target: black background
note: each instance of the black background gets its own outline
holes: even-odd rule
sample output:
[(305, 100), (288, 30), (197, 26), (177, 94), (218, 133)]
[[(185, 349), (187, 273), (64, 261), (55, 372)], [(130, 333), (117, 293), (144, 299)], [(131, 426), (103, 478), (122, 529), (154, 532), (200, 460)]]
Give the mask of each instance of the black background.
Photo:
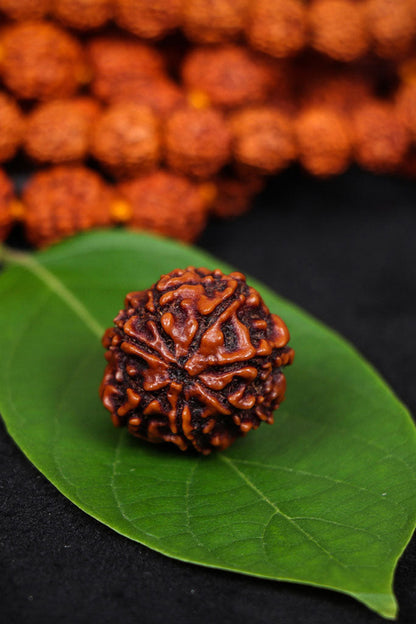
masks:
[[(1, 425), (0, 438), (1, 481), (0, 502), (0, 614), (4, 623), (96, 623), (154, 624), (174, 622), (189, 623), (290, 624), (305, 623), (375, 624), (386, 621), (349, 597), (312, 587), (267, 581), (187, 564), (169, 559), (121, 536), (86, 515), (62, 496), (22, 455)], [(294, 168), (274, 179), (256, 201), (253, 211), (231, 222), (211, 222), (198, 245), (271, 287), (345, 335), (380, 372), (408, 407), (416, 415), (416, 184), (409, 181), (369, 175), (355, 169), (332, 181), (318, 181), (307, 177)], [(400, 624), (416, 622), (416, 539), (412, 540), (400, 561), (395, 578), (395, 589), (400, 607)]]

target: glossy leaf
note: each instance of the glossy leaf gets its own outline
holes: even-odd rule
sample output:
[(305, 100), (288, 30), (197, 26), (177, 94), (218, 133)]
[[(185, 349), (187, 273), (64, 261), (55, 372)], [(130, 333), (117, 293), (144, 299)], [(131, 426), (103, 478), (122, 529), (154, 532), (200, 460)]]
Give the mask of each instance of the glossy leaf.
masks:
[(371, 367), (340, 337), (292, 305), (249, 279), (260, 291), (270, 308), (286, 320), (292, 335), (291, 345), (296, 349), (295, 365), (287, 372), (288, 384), (287, 399), (278, 412), (274, 426), (263, 425), (225, 452), (201, 458), (164, 447), (146, 444), (113, 427), (98, 397), (98, 386), (105, 366), (100, 336), (120, 309), (125, 293), (150, 286), (161, 274), (189, 264), (229, 270), (224, 264), (196, 249), (149, 236), (114, 231), (90, 233), (35, 255), (6, 252), (8, 267), (0, 277), (0, 337), (2, 348), (0, 367), (0, 406), (8, 431), (28, 457), (58, 489), (82, 509), (120, 533), (177, 559), (268, 578), (313, 584), (350, 594), (387, 618), (395, 617), (396, 603), (391, 589), (394, 567), (414, 529), (416, 510), (416, 431), (407, 411)]

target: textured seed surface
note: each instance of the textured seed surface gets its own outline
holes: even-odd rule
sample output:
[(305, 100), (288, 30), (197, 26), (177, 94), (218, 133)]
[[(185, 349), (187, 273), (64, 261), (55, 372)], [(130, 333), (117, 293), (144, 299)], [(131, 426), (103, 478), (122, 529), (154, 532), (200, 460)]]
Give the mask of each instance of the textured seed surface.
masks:
[(270, 313), (258, 293), (246, 283), (244, 275), (236, 272), (226, 276), (219, 270), (188, 267), (184, 270), (178, 269), (164, 276), (148, 290), (127, 294), (124, 307), (115, 319), (115, 326), (106, 331), (103, 340), (108, 362), (100, 389), (104, 406), (110, 411), (115, 426), (126, 425), (131, 433), (152, 442), (172, 442), (182, 450), (193, 448), (206, 455), (214, 448), (223, 449), (263, 421), (273, 423), (273, 411), (283, 399), (286, 385), (282, 368), (293, 361), (294, 351), (287, 346), (289, 335), (286, 325), (277, 315)]

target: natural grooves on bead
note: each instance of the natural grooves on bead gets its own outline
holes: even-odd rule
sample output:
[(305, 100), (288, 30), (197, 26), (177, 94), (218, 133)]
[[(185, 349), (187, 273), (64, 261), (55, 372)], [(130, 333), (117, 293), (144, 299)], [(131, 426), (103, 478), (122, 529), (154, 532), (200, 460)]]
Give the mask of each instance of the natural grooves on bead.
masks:
[(152, 442), (172, 442), (182, 450), (193, 448), (205, 455), (213, 449), (225, 449), (237, 438), (258, 427), (262, 421), (272, 424), (274, 411), (284, 398), (286, 384), (282, 369), (293, 361), (294, 351), (288, 346), (289, 332), (284, 322), (276, 314), (271, 314), (257, 291), (248, 285), (243, 274), (236, 272), (225, 275), (218, 269), (212, 271), (202, 268), (189, 267), (172, 271), (147, 290), (129, 293), (126, 297), (124, 309), (114, 319), (115, 326), (106, 330), (103, 338), (107, 364), (99, 392), (104, 405), (111, 413), (115, 426), (127, 425), (131, 434)]

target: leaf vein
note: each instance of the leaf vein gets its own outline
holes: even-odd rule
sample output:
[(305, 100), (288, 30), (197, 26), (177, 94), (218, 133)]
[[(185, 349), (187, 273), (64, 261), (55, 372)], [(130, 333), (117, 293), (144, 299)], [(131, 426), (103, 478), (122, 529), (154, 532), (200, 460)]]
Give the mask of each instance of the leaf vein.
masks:
[(382, 537), (377, 534), (372, 532), (367, 529), (336, 521), (325, 518), (313, 516), (292, 516), (292, 520), (308, 520), (317, 521), (325, 523), (330, 524), (344, 528), (350, 529), (354, 531), (361, 532), (369, 535), (375, 538), (380, 542), (385, 543)]
[[(267, 526), (269, 526), (274, 516), (279, 515), (289, 522), (291, 524), (331, 560), (335, 561), (339, 566), (345, 569), (349, 567), (338, 559), (319, 542), (315, 537), (305, 530), (291, 517), (286, 514), (274, 503), (240, 470), (238, 468), (231, 459), (225, 456), (221, 455), (221, 460), (231, 467), (242, 480), (263, 500), (273, 508), (275, 512), (268, 521)], [(264, 535), (266, 531), (266, 527), (265, 528)]]
[[(336, 485), (344, 485), (356, 490), (365, 492), (373, 497), (380, 498), (382, 496), (366, 488), (341, 479), (337, 479), (329, 476), (289, 467), (280, 465), (272, 464), (274, 465), (248, 460), (238, 459), (234, 458), (233, 462), (264, 469), (274, 470), (278, 470), (309, 477), (328, 481)], [(389, 501), (389, 503), (398, 506), (395, 502)]]

